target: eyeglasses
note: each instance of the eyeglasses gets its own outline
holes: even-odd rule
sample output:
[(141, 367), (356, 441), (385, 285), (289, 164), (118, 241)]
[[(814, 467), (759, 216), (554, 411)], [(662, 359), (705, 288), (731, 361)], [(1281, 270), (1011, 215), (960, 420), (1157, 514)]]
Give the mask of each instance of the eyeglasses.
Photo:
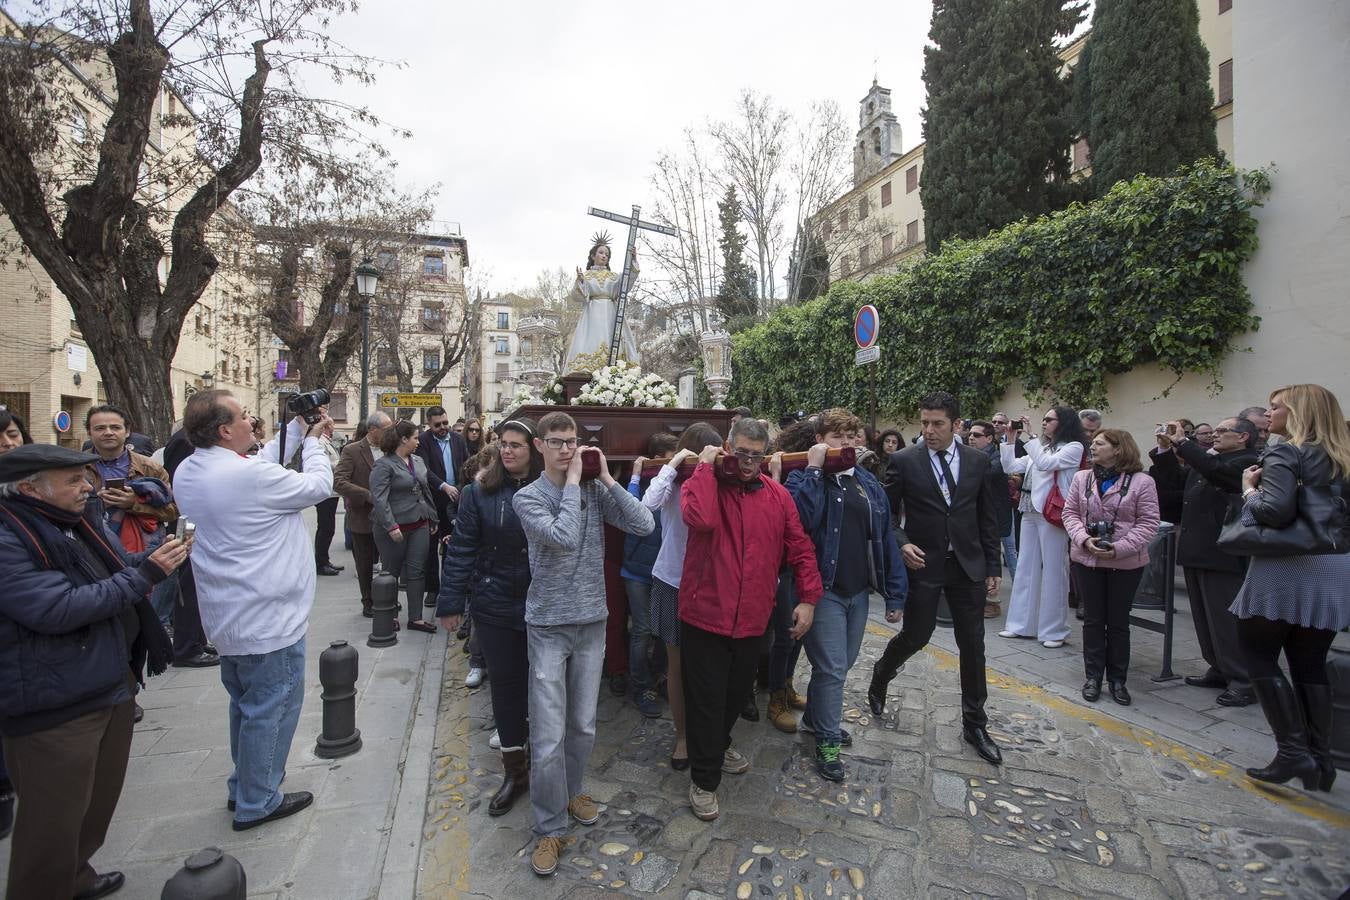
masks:
[(526, 444), (515, 442), (500, 442), (499, 445), (502, 450), (507, 451), (519, 451), (528, 449)]
[(737, 450), (733, 452), (741, 464), (759, 464), (766, 458), (766, 454), (762, 453), (756, 454), (752, 454), (742, 450)]
[[(1231, 433), (1233, 429), (1222, 427), (1217, 427), (1212, 430), (1212, 435), (1217, 436), (1222, 434)], [(1197, 433), (1197, 436), (1204, 436), (1203, 434)]]
[(979, 438), (983, 438), (990, 437), (990, 435), (986, 434), (981, 431), (972, 431), (968, 434), (972, 439)]
[(553, 437), (548, 437), (544, 439), (545, 445), (551, 449), (556, 450), (576, 448), (579, 440), (575, 437), (566, 439)]
[(482, 429), (476, 428), (470, 428), (465, 430), (469, 433), (480, 433)]

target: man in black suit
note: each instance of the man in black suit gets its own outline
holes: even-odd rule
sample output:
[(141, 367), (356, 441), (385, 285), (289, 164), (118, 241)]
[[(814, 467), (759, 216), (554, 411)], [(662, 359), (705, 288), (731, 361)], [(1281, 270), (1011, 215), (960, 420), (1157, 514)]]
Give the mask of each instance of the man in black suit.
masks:
[(1237, 617), (1228, 610), (1244, 579), (1247, 560), (1219, 550), (1217, 540), (1230, 505), (1236, 502), (1241, 492), (1243, 470), (1258, 463), (1259, 453), (1253, 448), (1259, 440), (1258, 427), (1249, 420), (1235, 417), (1223, 420), (1214, 428), (1214, 454), (1187, 436), (1176, 421), (1158, 439), (1176, 452), (1159, 455), (1155, 464), (1178, 467), (1177, 457), (1187, 465), (1176, 559), (1183, 568), (1192, 617), (1202, 655), (1209, 667), (1205, 675), (1185, 677), (1187, 685), (1225, 689), (1215, 701), (1222, 706), (1246, 706), (1253, 701), (1246, 662), (1238, 644)]
[[(960, 415), (958, 402), (950, 393), (936, 392), (921, 400), (922, 443), (890, 454), (886, 490), (893, 510), (903, 509), (905, 525), (895, 530), (907, 568), (911, 569), (910, 589), (901, 633), (893, 638), (874, 668), (867, 698), (874, 715), (884, 714), (887, 686), (907, 660), (928, 644), (934, 630), (939, 598), (945, 593), (950, 608), (960, 655), (963, 739), (994, 765), (1002, 762), (1001, 752), (987, 731), (983, 608), (987, 597), (997, 596), (1001, 572), (1000, 546), (995, 502), (988, 477), (989, 461), (987, 454), (954, 442), (954, 425)], [(887, 612), (887, 621), (896, 622), (901, 614)]]
[(420, 443), (417, 451), (423, 458), (429, 470), (442, 479), (447, 489), (433, 492), (438, 515), (437, 528), (429, 549), (429, 557), (424, 567), (427, 605), (434, 606), (439, 589), (440, 553), (444, 541), (451, 533), (456, 512), (460, 485), (458, 476), (469, 455), (466, 442), (462, 435), (452, 431), (448, 415), (444, 407), (429, 408), (427, 420), (428, 431)]

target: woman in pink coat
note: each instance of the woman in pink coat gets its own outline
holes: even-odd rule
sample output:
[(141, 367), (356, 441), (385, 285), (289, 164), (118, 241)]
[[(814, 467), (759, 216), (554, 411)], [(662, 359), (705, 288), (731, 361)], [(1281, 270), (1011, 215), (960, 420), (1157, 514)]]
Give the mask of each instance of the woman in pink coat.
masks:
[(1062, 515), (1070, 543), (1071, 576), (1077, 588), (1084, 612), (1083, 649), (1086, 677), (1081, 693), (1085, 701), (1094, 702), (1100, 697), (1104, 673), (1114, 701), (1125, 706), (1132, 702), (1125, 684), (1130, 654), (1130, 615), (1133, 599), (1149, 559), (1147, 548), (1159, 525), (1159, 506), (1155, 482), (1143, 471), (1139, 449), (1129, 433), (1116, 429), (1099, 430), (1092, 440), (1093, 466), (1074, 475)]

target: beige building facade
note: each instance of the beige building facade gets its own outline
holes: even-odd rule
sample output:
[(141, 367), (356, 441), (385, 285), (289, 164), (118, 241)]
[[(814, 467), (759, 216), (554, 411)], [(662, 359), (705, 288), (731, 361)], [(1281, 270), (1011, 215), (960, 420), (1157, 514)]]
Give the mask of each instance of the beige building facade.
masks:
[[(79, 447), (87, 439), (83, 419), (89, 408), (109, 400), (96, 362), (68, 301), (38, 264), (23, 253), (9, 217), (0, 214), (0, 321), (5, 322), (0, 348), (0, 403), (24, 417), (35, 441)], [(180, 419), (187, 399), (198, 390), (210, 386), (232, 389), (247, 407), (269, 419), (275, 417), (275, 402), (263, 376), (276, 354), (250, 314), (252, 294), (235, 251), (219, 251), (221, 268), (185, 321), (170, 375), (176, 419)], [(92, 165), (98, 138), (110, 114), (115, 87), (109, 68), (97, 61), (67, 64), (58, 86), (71, 115), (51, 163), (53, 196)], [(172, 91), (163, 89), (153, 114), (142, 200), (162, 212), (163, 231), (187, 197), (187, 190), (158, 192), (156, 173), (198, 166), (193, 128), (174, 123), (174, 117), (192, 113)], [(64, 411), (72, 422), (68, 430), (58, 430), (58, 419)], [(160, 263), (161, 282), (167, 275), (170, 261), (167, 255)], [(0, 26), (12, 26), (12, 21), (0, 13)], [(227, 207), (218, 216), (231, 215)]]

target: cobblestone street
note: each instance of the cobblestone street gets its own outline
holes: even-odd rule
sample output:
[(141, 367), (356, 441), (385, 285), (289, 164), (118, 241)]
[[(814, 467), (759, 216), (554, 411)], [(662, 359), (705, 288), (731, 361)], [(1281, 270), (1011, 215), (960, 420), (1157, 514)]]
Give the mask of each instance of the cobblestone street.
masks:
[[(530, 811), (522, 802), (507, 817), (489, 818), (484, 807), (501, 770), (487, 743), (491, 719), (485, 690), (466, 694), (460, 678), (466, 659), (455, 645), (449, 652), (437, 734), (435, 773), (429, 799), (419, 896), (548, 897), (819, 898), (992, 896), (997, 897), (1336, 897), (1350, 882), (1346, 845), (1350, 822), (1343, 785), (1325, 803), (1294, 789), (1261, 790), (1250, 785), (1240, 769), (1113, 717), (1112, 705), (1084, 708), (1012, 677), (991, 678), (990, 730), (1005, 749), (1005, 766), (990, 767), (961, 742), (954, 656), (936, 647), (912, 661), (892, 685), (886, 716), (874, 720), (865, 706), (866, 677), (891, 631), (874, 619), (847, 689), (845, 718), (855, 744), (845, 751), (847, 781), (835, 786), (814, 774), (809, 737), (781, 734), (765, 721), (738, 723), (733, 741), (754, 763), (748, 773), (723, 779), (720, 819), (704, 824), (687, 810), (688, 777), (665, 764), (674, 739), (670, 719), (646, 720), (602, 689), (597, 740), (587, 787), (604, 811), (595, 827), (575, 827), (556, 876), (540, 879), (530, 871)], [(804, 659), (796, 677), (803, 690), (810, 671)]]

